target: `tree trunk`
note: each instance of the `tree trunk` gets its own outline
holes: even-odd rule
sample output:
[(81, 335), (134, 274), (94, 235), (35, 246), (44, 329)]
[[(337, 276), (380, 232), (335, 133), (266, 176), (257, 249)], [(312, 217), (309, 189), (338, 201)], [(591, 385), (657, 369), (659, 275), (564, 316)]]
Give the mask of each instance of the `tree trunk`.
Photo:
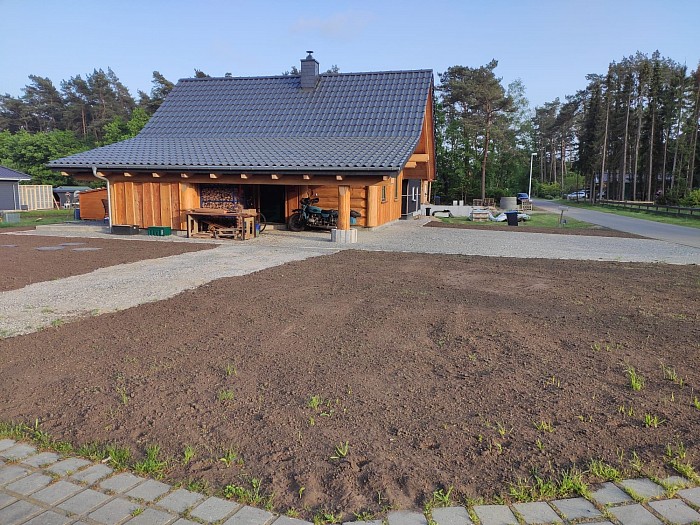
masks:
[(484, 147), (482, 164), (481, 177), (481, 198), (484, 199), (486, 198), (485, 188), (486, 178), (486, 168), (488, 156), (488, 149), (490, 137), (490, 127), (487, 125), (484, 141)]
[(631, 100), (631, 90), (628, 99), (624, 134), (623, 153), (622, 179), (621, 184), (620, 200), (625, 200), (625, 193), (627, 170), (627, 157), (628, 143), (629, 121), (630, 110)]
[(610, 98), (608, 93), (608, 101), (606, 111), (606, 116), (604, 132), (604, 137), (602, 155), (601, 172), (600, 176), (599, 189), (598, 200), (602, 200), (603, 194), (603, 183), (605, 175), (606, 165), (607, 146), (608, 136), (609, 119), (610, 107)]
[(697, 138), (699, 129), (700, 113), (700, 85), (696, 85), (697, 90), (695, 104), (693, 132), (691, 140), (689, 167), (687, 182), (687, 188), (690, 192), (693, 188), (695, 165), (695, 161), (697, 145)]
[(641, 96), (638, 105), (637, 110), (639, 114), (635, 150), (633, 181), (632, 200), (636, 202), (637, 196), (637, 185), (639, 157), (639, 153), (641, 138), (642, 117)]
[(651, 200), (652, 185), (653, 165), (653, 148), (654, 142), (655, 120), (655, 112), (653, 107), (651, 108), (652, 114), (651, 128), (649, 145), (650, 149), (649, 154), (649, 169), (647, 177), (647, 183), (646, 200), (649, 201)]

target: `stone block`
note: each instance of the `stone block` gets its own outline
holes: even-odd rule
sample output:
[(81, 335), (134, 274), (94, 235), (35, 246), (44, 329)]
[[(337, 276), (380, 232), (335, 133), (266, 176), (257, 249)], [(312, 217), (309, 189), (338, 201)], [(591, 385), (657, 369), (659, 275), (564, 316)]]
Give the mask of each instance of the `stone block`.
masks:
[(470, 518), (467, 509), (463, 507), (441, 507), (441, 508), (432, 508), (432, 519), (439, 525), (472, 525), (473, 523)]
[(244, 506), (225, 522), (224, 525), (264, 525), (270, 522), (275, 516), (271, 513), (254, 507)]
[(287, 516), (281, 516), (274, 521), (274, 525), (312, 525), (311, 523), (296, 518), (292, 518)]
[(50, 476), (45, 475), (38, 473), (33, 473), (14, 482), (6, 486), (7, 490), (27, 496), (48, 486), (53, 480)]
[(150, 507), (127, 522), (127, 525), (165, 525), (171, 522), (177, 516), (151, 508)]
[(182, 513), (193, 506), (204, 498), (201, 494), (200, 494), (183, 489), (178, 489), (157, 502), (158, 505), (176, 513)]
[(331, 232), (331, 242), (343, 244), (357, 243), (357, 229), (344, 230), (332, 229)]
[(107, 477), (113, 473), (113, 469), (106, 465), (100, 464), (96, 464), (87, 468), (72, 475), (71, 479), (81, 483), (84, 483), (88, 485), (92, 485)]
[(58, 481), (33, 494), (32, 497), (37, 500), (50, 505), (54, 505), (69, 498), (84, 489), (82, 487), (66, 481)]
[(624, 505), (617, 507), (613, 507), (609, 509), (610, 513), (616, 517), (620, 521), (622, 525), (662, 525), (662, 522), (640, 504), (634, 504), (630, 505)]
[(125, 495), (132, 498), (151, 502), (164, 495), (172, 489), (170, 485), (154, 480), (149, 479), (140, 484), (127, 492)]
[(131, 489), (146, 480), (145, 479), (134, 475), (130, 473), (121, 473), (104, 480), (98, 485), (101, 489), (116, 493), (123, 493)]
[(4, 525), (13, 525), (21, 523), (33, 516), (45, 510), (38, 506), (22, 500), (19, 500), (1, 509), (0, 510), (0, 522)]
[(0, 493), (0, 509), (16, 501), (17, 501), (16, 498), (6, 494)]
[(607, 482), (602, 484), (599, 489), (592, 492), (591, 496), (594, 501), (601, 505), (614, 505), (631, 502), (634, 500), (624, 491), (611, 482)]
[(678, 491), (677, 495), (688, 501), (695, 506), (700, 507), (700, 487), (692, 488)]
[(665, 489), (661, 486), (646, 478), (640, 478), (638, 479), (626, 479), (621, 482), (621, 484), (633, 497), (636, 496), (645, 500), (647, 499), (663, 497), (665, 493)]
[(80, 458), (68, 458), (54, 464), (48, 468), (49, 471), (59, 476), (64, 476), (75, 473), (82, 468), (92, 463), (90, 461)]
[(30, 472), (27, 469), (17, 465), (5, 465), (0, 468), (0, 486), (5, 485), (11, 483), (16, 480), (25, 476)]
[(423, 514), (418, 512), (404, 511), (394, 511), (389, 513), (387, 517), (389, 525), (428, 525), (427, 520)]
[(117, 498), (108, 502), (103, 506), (91, 513), (88, 517), (93, 520), (108, 525), (116, 525), (132, 515), (132, 514), (139, 506), (132, 502), (122, 498)]
[(210, 497), (198, 505), (190, 511), (190, 516), (199, 519), (212, 522), (221, 520), (225, 518), (241, 506), (239, 504), (215, 497)]
[(22, 463), (30, 466), (38, 468), (47, 466), (54, 463), (59, 460), (60, 456), (58, 454), (51, 452), (41, 452), (43, 453), (36, 454), (23, 459)]
[(57, 507), (77, 515), (81, 515), (91, 511), (104, 503), (111, 498), (109, 495), (90, 489), (86, 489), (60, 504)]
[(515, 509), (523, 518), (527, 524), (553, 523), (562, 523), (562, 521), (550, 506), (544, 502), (530, 502), (528, 503), (519, 503), (512, 505)]
[(71, 522), (71, 518), (61, 514), (51, 511), (47, 511), (22, 524), (25, 525), (65, 525)]
[(570, 498), (568, 499), (556, 500), (551, 503), (568, 519), (572, 520), (601, 517), (602, 513), (591, 503), (584, 498)]
[(683, 525), (700, 522), (700, 514), (682, 501), (677, 499), (671, 500), (663, 500), (650, 502), (649, 506), (671, 523)]
[(478, 505), (474, 507), (474, 511), (478, 517), (482, 525), (518, 525), (517, 520), (510, 509), (504, 505)]
[(6, 459), (12, 461), (20, 460), (25, 458), (36, 453), (36, 449), (34, 446), (18, 443), (13, 446), (2, 451), (0, 455)]
[(14, 440), (10, 439), (0, 439), (0, 452), (5, 450), (15, 445), (16, 443)]

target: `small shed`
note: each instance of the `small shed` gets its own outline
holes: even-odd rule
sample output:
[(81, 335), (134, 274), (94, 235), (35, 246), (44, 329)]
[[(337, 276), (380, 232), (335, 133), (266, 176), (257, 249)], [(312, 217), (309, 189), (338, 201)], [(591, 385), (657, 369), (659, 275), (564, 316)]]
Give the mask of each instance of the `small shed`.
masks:
[(22, 210), (35, 210), (52, 209), (56, 207), (52, 191), (53, 187), (49, 184), (45, 185), (29, 185), (21, 184), (19, 187), (20, 200)]
[(21, 202), (19, 190), (19, 181), (26, 181), (32, 179), (29, 175), (1, 166), (0, 167), (0, 210), (21, 210)]
[(107, 192), (106, 188), (98, 188), (79, 192), (80, 219), (85, 220), (103, 220), (107, 214), (103, 203), (107, 201)]
[(61, 208), (69, 208), (77, 205), (79, 201), (79, 193), (91, 189), (87, 186), (60, 186), (53, 189), (54, 198), (58, 203)]

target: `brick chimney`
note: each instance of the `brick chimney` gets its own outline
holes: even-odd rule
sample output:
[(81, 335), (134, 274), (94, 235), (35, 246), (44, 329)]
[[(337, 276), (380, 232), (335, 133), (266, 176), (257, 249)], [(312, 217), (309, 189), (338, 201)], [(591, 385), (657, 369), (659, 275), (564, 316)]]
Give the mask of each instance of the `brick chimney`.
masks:
[(301, 60), (301, 86), (303, 91), (313, 91), (317, 86), (319, 79), (319, 64), (312, 56), (313, 51), (307, 51), (308, 54), (306, 58)]

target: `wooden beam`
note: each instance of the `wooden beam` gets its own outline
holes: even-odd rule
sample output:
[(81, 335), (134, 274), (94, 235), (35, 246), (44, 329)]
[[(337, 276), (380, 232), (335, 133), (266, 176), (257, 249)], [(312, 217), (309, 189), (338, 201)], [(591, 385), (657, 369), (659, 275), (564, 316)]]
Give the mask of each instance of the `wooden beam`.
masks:
[(271, 179), (274, 180), (280, 180), (282, 177), (282, 175), (275, 174), (271, 174)]
[(71, 175), (68, 172), (62, 171), (60, 172), (62, 176), (64, 176), (68, 177)]
[(383, 176), (382, 179), (384, 181), (386, 181), (390, 179), (392, 177), (388, 176)]
[(217, 179), (218, 177), (218, 175), (213, 173), (210, 173), (209, 176), (210, 179)]
[(312, 177), (312, 175), (304, 174), (302, 177), (303, 180), (310, 180)]
[(412, 161), (408, 161), (404, 167), (409, 169), (411, 168), (415, 168), (417, 165), (417, 163)]
[(124, 172), (124, 177), (132, 177), (132, 173), (126, 172)]
[(350, 186), (344, 185), (340, 185), (338, 188), (338, 213), (337, 230), (350, 230), (351, 189)]
[(162, 176), (159, 173), (155, 172), (153, 172), (152, 175), (153, 178), (159, 178)]
[(189, 178), (190, 175), (186, 173), (181, 173), (180, 176), (185, 179)]
[(240, 174), (240, 178), (245, 180), (249, 178), (248, 174)]
[(409, 162), (415, 162), (413, 163), (422, 162), (427, 162), (431, 159), (430, 158), (429, 154), (419, 154), (415, 153), (410, 156)]
[(336, 177), (335, 177), (337, 181), (341, 181), (345, 179), (344, 178), (342, 175), (336, 175)]

